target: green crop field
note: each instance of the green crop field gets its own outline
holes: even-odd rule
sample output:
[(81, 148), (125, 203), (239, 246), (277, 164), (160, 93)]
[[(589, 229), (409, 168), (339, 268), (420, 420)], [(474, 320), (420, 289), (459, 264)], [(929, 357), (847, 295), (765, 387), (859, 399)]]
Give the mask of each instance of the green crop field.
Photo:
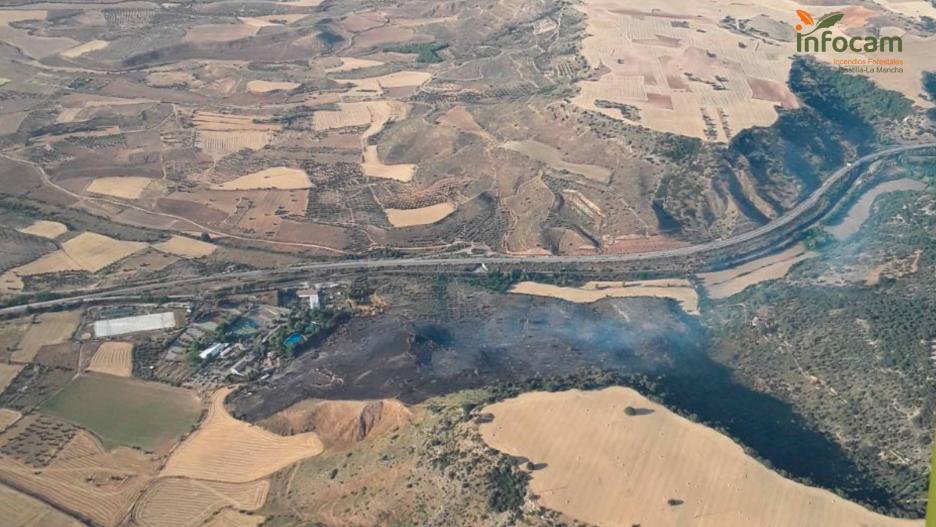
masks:
[(43, 411), (86, 428), (99, 436), (107, 444), (116, 444), (139, 447), (148, 450), (154, 450), (168, 445), (190, 429), (200, 415), (200, 406), (197, 398), (189, 391), (149, 382), (101, 375), (81, 375), (43, 405)]

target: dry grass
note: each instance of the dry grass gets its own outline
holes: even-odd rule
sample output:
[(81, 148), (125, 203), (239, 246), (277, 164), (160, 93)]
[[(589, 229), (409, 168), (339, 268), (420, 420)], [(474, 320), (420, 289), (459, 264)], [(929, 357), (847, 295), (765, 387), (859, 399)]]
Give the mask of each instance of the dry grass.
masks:
[(341, 128), (355, 126), (362, 126), (371, 123), (371, 114), (367, 106), (372, 103), (364, 102), (357, 102), (353, 103), (338, 103), (338, 110), (328, 110), (315, 112), (313, 119), (314, 126), (317, 131)]
[(152, 178), (140, 177), (103, 177), (94, 179), (85, 190), (90, 193), (101, 194), (126, 199), (137, 199), (152, 182)]
[(290, 91), (301, 85), (299, 83), (291, 82), (282, 82), (258, 80), (252, 80), (247, 83), (246, 87), (249, 92), (254, 93), (265, 93), (277, 91)]
[(793, 266), (802, 261), (818, 255), (818, 253), (807, 251), (802, 244), (798, 244), (781, 252), (721, 271), (709, 273), (702, 273), (698, 275), (703, 281), (708, 297), (714, 299), (721, 299), (730, 297), (743, 291), (748, 287), (760, 283), (781, 278), (785, 276)]
[(669, 298), (678, 301), (686, 313), (698, 315), (698, 296), (690, 281), (681, 279), (660, 279), (652, 280), (621, 282), (589, 282), (580, 287), (564, 287), (534, 282), (520, 282), (511, 288), (511, 293), (553, 297), (576, 303), (591, 303), (606, 298), (644, 297)]
[(266, 189), (293, 190), (310, 188), (311, 184), (307, 173), (300, 169), (284, 167), (273, 167), (239, 177), (231, 181), (212, 186), (212, 190), (243, 190)]
[(404, 227), (429, 224), (440, 221), (456, 210), (453, 204), (447, 202), (438, 204), (414, 209), (384, 209), (390, 223), (395, 227)]
[(255, 511), (265, 503), (269, 488), (269, 481), (261, 480), (248, 483), (228, 483), (205, 481), (183, 478), (161, 478), (148, 488), (146, 492), (135, 505), (132, 516), (135, 522), (144, 527), (195, 527), (202, 524), (221, 509), (227, 507), (247, 511)]
[(47, 220), (39, 220), (27, 227), (18, 229), (20, 232), (37, 236), (49, 239), (54, 239), (69, 231), (68, 230), (67, 226), (61, 223)]
[(12, 275), (26, 276), (69, 271), (81, 271), (96, 272), (120, 260), (147, 248), (147, 244), (142, 242), (120, 241), (97, 233), (85, 232), (63, 243), (61, 249), (45, 255), (34, 261), (11, 270)]
[(92, 41), (81, 44), (73, 48), (67, 50), (61, 53), (62, 56), (68, 58), (76, 58), (84, 54), (106, 48), (109, 44), (109, 42), (101, 40), (92, 40)]
[(323, 445), (314, 432), (287, 437), (277, 435), (245, 422), (237, 420), (228, 413), (224, 406), (224, 400), (231, 388), (222, 388), (213, 395), (206, 419), (192, 435), (175, 450), (163, 470), (162, 476), (179, 476), (229, 482), (248, 482), (262, 478), (297, 461), (321, 453)]
[(184, 37), (183, 41), (194, 43), (200, 43), (223, 42), (237, 40), (249, 37), (255, 35), (261, 27), (255, 24), (241, 22), (236, 24), (210, 24), (195, 26), (188, 30)]
[(324, 71), (328, 73), (335, 73), (346, 72), (369, 67), (378, 66), (384, 64), (383, 62), (375, 60), (363, 59), (351, 57), (340, 57), (341, 63), (340, 65), (328, 68)]
[(167, 253), (185, 258), (199, 258), (207, 256), (211, 254), (217, 249), (216, 245), (191, 238), (180, 236), (173, 236), (167, 241), (158, 243), (153, 245), (154, 249)]
[(7, 527), (80, 527), (82, 523), (27, 495), (23, 494), (3, 485), (0, 485), (0, 516), (3, 520), (3, 525)]
[(88, 371), (124, 377), (131, 377), (133, 369), (133, 342), (108, 341), (101, 344), (93, 356), (87, 368)]
[(229, 509), (224, 509), (202, 526), (205, 527), (259, 527), (265, 520), (265, 516), (252, 515)]
[(29, 362), (33, 360), (42, 346), (53, 344), (61, 344), (71, 338), (77, 327), (81, 314), (80, 310), (53, 312), (43, 314), (36, 316), (36, 322), (31, 325), (11, 356), (11, 360), (18, 362)]
[(61, 508), (106, 527), (113, 527), (120, 524), (132, 504), (154, 475), (156, 464), (154, 460), (136, 450), (120, 447), (107, 452), (92, 435), (82, 430), (64, 447), (47, 467), (39, 469), (23, 464), (9, 457), (0, 455), (0, 480), (39, 496)]
[(0, 393), (2, 393), (23, 367), (23, 365), (0, 363)]
[(610, 181), (611, 171), (607, 168), (595, 165), (574, 163), (566, 161), (562, 152), (552, 146), (533, 140), (509, 141), (503, 144), (503, 148), (517, 152), (549, 166), (558, 171), (565, 171), (573, 173), (599, 183), (606, 184)]
[[(630, 527), (634, 525), (712, 527), (772, 526), (777, 527), (873, 525), (877, 527), (922, 526), (923, 521), (886, 518), (825, 491), (787, 480), (744, 453), (740, 446), (716, 431), (686, 420), (628, 388), (615, 387), (593, 392), (529, 393), (487, 407), (484, 411), (494, 414), (493, 422), (479, 426), (485, 443), (500, 451), (547, 465), (532, 472), (531, 491), (542, 505), (588, 523), (611, 527)], [(624, 411), (629, 406), (651, 412), (628, 417)], [(672, 498), (683, 502), (675, 507), (667, 502)]]

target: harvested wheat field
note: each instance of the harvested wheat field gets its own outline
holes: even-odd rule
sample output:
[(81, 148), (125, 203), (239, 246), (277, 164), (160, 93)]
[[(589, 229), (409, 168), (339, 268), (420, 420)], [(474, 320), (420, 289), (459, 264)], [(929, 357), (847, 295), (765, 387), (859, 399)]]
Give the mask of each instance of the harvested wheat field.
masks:
[(749, 287), (767, 281), (783, 278), (797, 263), (819, 255), (815, 252), (809, 251), (800, 243), (781, 252), (721, 271), (708, 273), (702, 273), (698, 275), (702, 280), (709, 298), (716, 299), (723, 299), (742, 292)]
[(27, 495), (14, 490), (4, 485), (0, 485), (0, 516), (3, 520), (3, 525), (7, 527), (82, 527), (82, 523)]
[(33, 360), (42, 346), (62, 343), (71, 338), (77, 327), (81, 314), (81, 310), (54, 312), (37, 315), (34, 322), (29, 328), (10, 358), (16, 362), (29, 362)]
[(246, 483), (229, 483), (197, 480), (184, 478), (161, 478), (150, 486), (134, 507), (132, 515), (135, 522), (144, 527), (195, 527), (202, 524), (221, 509), (229, 507), (237, 510), (254, 511), (260, 508), (266, 500), (270, 485), (268, 481), (262, 480)]
[(26, 490), (30, 493), (39, 496), (58, 507), (106, 527), (119, 525), (132, 504), (153, 477), (157, 467), (156, 461), (136, 450), (120, 447), (106, 451), (95, 437), (81, 429), (75, 435), (46, 467), (39, 469), (22, 463), (8, 456), (0, 455), (0, 481)]
[(289, 190), (308, 189), (311, 185), (308, 175), (304, 170), (285, 167), (273, 167), (239, 177), (231, 181), (212, 186), (212, 190), (251, 190), (268, 189)]
[(85, 190), (89, 193), (99, 194), (126, 199), (138, 199), (141, 195), (153, 181), (151, 178), (141, 177), (101, 177), (93, 180)]
[(576, 303), (591, 303), (606, 298), (645, 297), (669, 298), (677, 301), (686, 313), (698, 315), (698, 296), (693, 286), (688, 280), (680, 279), (661, 279), (655, 280), (620, 282), (589, 282), (580, 287), (565, 287), (526, 281), (518, 283), (510, 289), (510, 293), (552, 297)]
[(0, 408), (0, 432), (1, 432), (11, 425), (17, 421), (22, 417), (21, 413), (15, 410), (4, 408)]
[(68, 227), (61, 223), (53, 221), (43, 220), (37, 220), (32, 225), (17, 230), (20, 232), (37, 236), (49, 239), (54, 239), (69, 231)]
[[(742, 527), (761, 526), (786, 527), (923, 526), (922, 521), (887, 518), (825, 491), (787, 480), (747, 455), (739, 445), (718, 432), (681, 417), (629, 388), (615, 387), (593, 392), (569, 391), (556, 393), (530, 392), (483, 409), (495, 416), (493, 422), (480, 425), (481, 437), (491, 447), (513, 456), (522, 456), (546, 467), (533, 471), (530, 489), (542, 505), (588, 523), (606, 527), (642, 525), (660, 527)], [(628, 406), (648, 410), (629, 417), (623, 410)], [(679, 504), (670, 506), (669, 500), (679, 500)]]
[(87, 42), (62, 52), (61, 55), (66, 58), (76, 58), (87, 53), (103, 49), (109, 45), (109, 42), (101, 40), (92, 40), (94, 41)]
[(12, 364), (0, 363), (0, 393), (2, 393), (23, 367), (23, 365), (17, 364)]
[(247, 482), (262, 478), (297, 461), (321, 453), (324, 447), (315, 433), (307, 433), (286, 437), (280, 436), (256, 426), (236, 419), (230, 415), (224, 406), (224, 401), (231, 388), (221, 388), (212, 397), (207, 417), (195, 432), (174, 451), (163, 470), (162, 476), (180, 476), (229, 482)]
[(87, 368), (88, 371), (124, 377), (131, 377), (133, 368), (133, 343), (129, 342), (108, 341), (101, 344), (93, 356)]
[(384, 62), (375, 60), (363, 59), (351, 57), (340, 57), (341, 64), (333, 67), (326, 68), (326, 73), (336, 73), (345, 72), (382, 65)]
[(178, 236), (174, 235), (167, 241), (154, 244), (153, 248), (160, 251), (185, 258), (199, 258), (207, 256), (213, 253), (218, 247), (211, 243), (182, 236)]
[(148, 244), (141, 242), (124, 241), (111, 238), (100, 234), (89, 232), (85, 232), (63, 243), (61, 249), (45, 255), (34, 261), (11, 270), (15, 275), (26, 276), (69, 271), (81, 271), (96, 272), (120, 260), (147, 248)]
[(389, 165), (385, 164), (380, 160), (376, 145), (371, 145), (366, 147), (364, 154), (364, 159), (361, 165), (362, 170), (365, 176), (386, 179), (391, 179), (403, 182), (410, 182), (414, 177), (416, 170), (416, 164), (397, 164)]
[(265, 520), (265, 516), (253, 515), (244, 513), (230, 509), (224, 509), (216, 515), (211, 518), (203, 527), (259, 527)]
[(277, 91), (290, 91), (301, 85), (295, 82), (277, 81), (251, 80), (247, 83), (246, 87), (249, 92), (254, 93), (267, 93)]
[(269, 144), (275, 132), (281, 129), (279, 125), (267, 123), (255, 123), (253, 117), (244, 115), (223, 114), (199, 111), (193, 117), (193, 122), (197, 130), (195, 145), (204, 152), (216, 159), (243, 149), (258, 150)]
[(438, 204), (414, 209), (385, 209), (388, 220), (394, 227), (406, 227), (410, 226), (431, 224), (440, 221), (455, 211), (455, 206), (450, 203), (446, 202)]

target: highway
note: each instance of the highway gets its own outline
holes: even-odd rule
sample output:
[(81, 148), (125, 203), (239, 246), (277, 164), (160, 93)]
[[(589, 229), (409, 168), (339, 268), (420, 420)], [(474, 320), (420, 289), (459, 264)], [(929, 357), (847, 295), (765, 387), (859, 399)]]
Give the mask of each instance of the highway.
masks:
[(0, 309), (0, 316), (22, 313), (30, 309), (38, 310), (76, 303), (113, 297), (127, 297), (164, 289), (207, 284), (219, 280), (227, 281), (236, 279), (244, 281), (262, 280), (314, 271), (405, 269), (432, 267), (460, 267), (483, 264), (581, 264), (622, 263), (656, 259), (689, 257), (739, 246), (770, 235), (776, 231), (793, 223), (809, 212), (832, 188), (852, 171), (885, 157), (906, 152), (936, 147), (936, 142), (887, 148), (862, 157), (836, 171), (806, 199), (782, 215), (756, 229), (725, 239), (671, 249), (636, 253), (608, 255), (558, 256), (491, 256), (367, 259), (312, 263), (277, 269), (268, 269), (215, 274), (112, 289), (104, 292), (88, 293)]

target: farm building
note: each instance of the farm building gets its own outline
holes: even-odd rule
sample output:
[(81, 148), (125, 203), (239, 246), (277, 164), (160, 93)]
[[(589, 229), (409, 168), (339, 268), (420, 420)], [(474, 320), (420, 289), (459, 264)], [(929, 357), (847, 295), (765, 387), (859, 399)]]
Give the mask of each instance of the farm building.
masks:
[(172, 311), (167, 312), (136, 316), (102, 320), (94, 322), (94, 332), (97, 337), (107, 337), (132, 333), (173, 328), (176, 324), (175, 316)]
[(301, 299), (307, 299), (309, 305), (309, 309), (313, 311), (320, 309), (322, 307), (321, 296), (321, 290), (317, 287), (314, 287), (297, 291), (297, 296)]
[(215, 343), (210, 346), (199, 353), (199, 358), (202, 360), (213, 358), (219, 355), (224, 356), (230, 350), (232, 346), (226, 343)]

